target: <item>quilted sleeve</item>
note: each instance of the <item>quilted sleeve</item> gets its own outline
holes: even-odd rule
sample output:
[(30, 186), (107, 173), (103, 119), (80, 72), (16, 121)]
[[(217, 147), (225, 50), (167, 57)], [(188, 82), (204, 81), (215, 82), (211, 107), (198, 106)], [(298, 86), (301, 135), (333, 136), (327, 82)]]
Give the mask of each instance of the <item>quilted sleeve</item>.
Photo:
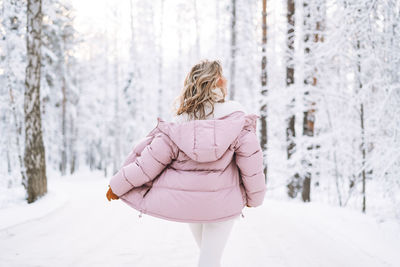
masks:
[(135, 160), (137, 156), (139, 156), (145, 147), (149, 144), (150, 144), (154, 137), (154, 135), (150, 135), (138, 141), (138, 143), (134, 146), (129, 154), (126, 158), (124, 162), (121, 167), (123, 167), (131, 163)]
[(254, 129), (243, 129), (243, 133), (239, 137), (237, 144), (235, 148), (236, 163), (239, 169), (243, 182), (247, 197), (247, 203), (249, 206), (256, 207), (262, 205), (266, 191), (266, 182), (263, 167), (263, 156), (261, 147)]
[(156, 134), (149, 144), (144, 147), (141, 153), (134, 158), (134, 161), (123, 166), (110, 180), (110, 187), (115, 194), (120, 197), (129, 191), (134, 187), (139, 187), (157, 177), (172, 160), (176, 158), (178, 151), (177, 146), (170, 140), (168, 136), (161, 132)]

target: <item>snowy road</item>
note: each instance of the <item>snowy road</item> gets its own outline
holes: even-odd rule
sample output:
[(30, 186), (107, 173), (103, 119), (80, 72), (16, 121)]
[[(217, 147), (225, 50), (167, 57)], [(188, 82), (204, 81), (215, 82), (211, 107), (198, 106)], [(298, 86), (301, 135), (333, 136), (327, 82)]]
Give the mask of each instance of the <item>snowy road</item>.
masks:
[[(140, 219), (137, 212), (120, 201), (108, 202), (105, 196), (108, 183), (108, 179), (96, 177), (98, 173), (87, 175), (82, 174), (72, 177), (59, 178), (49, 181), (49, 192), (62, 192), (68, 196), (67, 201), (54, 210), (40, 217), (0, 230), (0, 266), (9, 267), (18, 266), (83, 266), (87, 267), (94, 266), (184, 267), (196, 266), (197, 254), (197, 247), (186, 224), (162, 220), (145, 214)], [(222, 261), (224, 267), (296, 267), (393, 266), (400, 266), (400, 238), (398, 228), (394, 227), (390, 230), (377, 224), (374, 219), (352, 211), (315, 203), (304, 204), (277, 201), (266, 199), (262, 208), (244, 208), (245, 218), (240, 218), (234, 226)], [(11, 215), (0, 208), (0, 219)], [(43, 204), (43, 209), (48, 209), (48, 201)], [(18, 215), (23, 217), (26, 213)]]

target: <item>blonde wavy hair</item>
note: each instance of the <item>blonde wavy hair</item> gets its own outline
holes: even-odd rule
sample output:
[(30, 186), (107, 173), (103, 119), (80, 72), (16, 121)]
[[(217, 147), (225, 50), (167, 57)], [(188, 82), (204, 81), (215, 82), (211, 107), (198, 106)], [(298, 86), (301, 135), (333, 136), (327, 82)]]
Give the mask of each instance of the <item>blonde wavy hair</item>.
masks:
[[(222, 66), (220, 60), (202, 60), (193, 66), (187, 75), (184, 81), (184, 85), (180, 95), (174, 99), (174, 111), (176, 115), (180, 115), (183, 113), (187, 113), (190, 119), (205, 119), (206, 117), (214, 112), (214, 103), (219, 102), (224, 102), (225, 94), (225, 90), (220, 90), (223, 96), (222, 99), (218, 99), (218, 95), (212, 90), (217, 87), (218, 80), (222, 77)], [(206, 115), (205, 112), (205, 104), (210, 104), (212, 109), (210, 113)], [(177, 102), (179, 103), (179, 107), (177, 108)]]

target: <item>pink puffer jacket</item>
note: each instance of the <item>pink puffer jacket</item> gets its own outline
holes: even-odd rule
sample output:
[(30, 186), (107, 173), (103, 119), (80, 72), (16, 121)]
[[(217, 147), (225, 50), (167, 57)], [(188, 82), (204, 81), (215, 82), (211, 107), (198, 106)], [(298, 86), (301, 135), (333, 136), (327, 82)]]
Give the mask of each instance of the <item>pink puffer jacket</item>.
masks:
[(242, 111), (235, 111), (227, 115), (216, 119), (179, 122), (167, 122), (159, 118), (157, 125), (146, 137), (135, 146), (121, 168), (110, 180), (110, 186), (113, 192), (124, 202), (140, 212), (146, 214), (163, 219), (180, 222), (216, 222), (234, 218), (240, 215), (246, 204), (253, 207), (260, 206), (263, 202), (266, 191), (266, 183), (263, 171), (263, 161), (262, 152), (256, 132), (256, 123), (259, 116), (254, 114), (247, 114)]

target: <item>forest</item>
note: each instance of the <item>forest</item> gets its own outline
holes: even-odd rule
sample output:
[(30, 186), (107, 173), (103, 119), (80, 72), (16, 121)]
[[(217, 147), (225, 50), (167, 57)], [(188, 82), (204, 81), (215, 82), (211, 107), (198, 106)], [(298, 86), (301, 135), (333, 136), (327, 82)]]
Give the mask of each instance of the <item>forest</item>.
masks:
[[(90, 176), (94, 184), (103, 183), (99, 194), (105, 194), (108, 180), (117, 172), (135, 144), (157, 125), (157, 117), (169, 121), (173, 116), (173, 101), (181, 92), (184, 80), (191, 67), (202, 59), (220, 60), (228, 83), (228, 99), (238, 101), (251, 113), (258, 115), (257, 134), (262, 148), (267, 189), (266, 198), (275, 203), (292, 203), (301, 209), (307, 209), (303, 216), (311, 216), (305, 205), (316, 205), (359, 213), (378, 222), (400, 224), (400, 1), (355, 0), (351, 1), (301, 0), (274, 1), (270, 0), (157, 0), (153, 1), (131, 0), (112, 1), (46, 0), (0, 0), (0, 221), (7, 216), (22, 217), (26, 215), (9, 213), (11, 209), (24, 207), (24, 214), (34, 202), (43, 201), (43, 211), (70, 196), (51, 183), (69, 183), (65, 188), (91, 188), (83, 182)], [(395, 266), (400, 260), (385, 258), (386, 265), (361, 265), (366, 266)], [(250, 212), (257, 213), (268, 219), (268, 210)], [(1, 259), (17, 265), (10, 257), (0, 255)], [(333, 265), (303, 265), (308, 266), (347, 266)], [(294, 206), (287, 211), (297, 213)], [(27, 255), (19, 263), (29, 260)], [(400, 248), (398, 241), (393, 247)]]

